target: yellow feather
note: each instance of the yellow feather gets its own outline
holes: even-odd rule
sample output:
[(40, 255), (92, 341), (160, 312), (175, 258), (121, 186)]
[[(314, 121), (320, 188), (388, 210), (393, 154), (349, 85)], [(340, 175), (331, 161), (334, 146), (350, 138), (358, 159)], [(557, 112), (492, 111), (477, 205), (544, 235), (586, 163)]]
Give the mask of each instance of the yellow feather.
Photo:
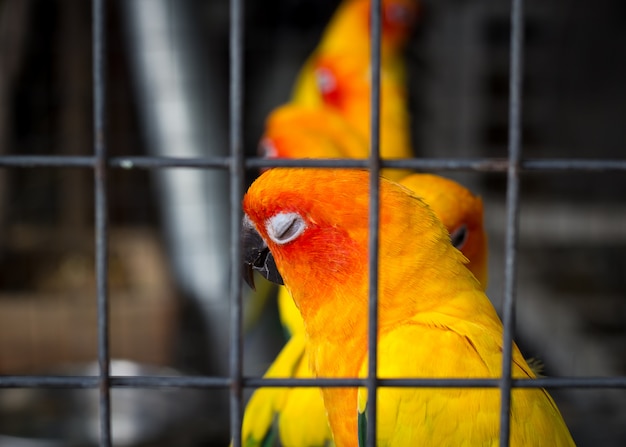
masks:
[[(276, 414), (281, 411), (285, 404), (287, 388), (268, 388), (257, 389), (252, 395), (246, 407), (242, 425), (242, 438), (245, 445), (261, 445), (273, 425)], [(304, 334), (302, 333), (296, 336), (291, 337), (264, 376), (269, 378), (293, 377), (303, 359), (303, 355), (305, 347)]]

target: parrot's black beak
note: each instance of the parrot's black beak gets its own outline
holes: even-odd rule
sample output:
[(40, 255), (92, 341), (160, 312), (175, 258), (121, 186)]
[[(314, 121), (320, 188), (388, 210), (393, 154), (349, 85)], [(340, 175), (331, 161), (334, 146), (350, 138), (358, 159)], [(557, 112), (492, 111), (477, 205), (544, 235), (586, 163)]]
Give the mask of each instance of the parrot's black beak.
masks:
[(280, 285), (284, 284), (283, 280), (276, 266), (273, 256), (265, 242), (248, 219), (244, 217), (241, 234), (243, 258), (243, 263), (242, 276), (246, 283), (255, 291), (253, 271), (256, 270), (265, 278), (270, 281)]

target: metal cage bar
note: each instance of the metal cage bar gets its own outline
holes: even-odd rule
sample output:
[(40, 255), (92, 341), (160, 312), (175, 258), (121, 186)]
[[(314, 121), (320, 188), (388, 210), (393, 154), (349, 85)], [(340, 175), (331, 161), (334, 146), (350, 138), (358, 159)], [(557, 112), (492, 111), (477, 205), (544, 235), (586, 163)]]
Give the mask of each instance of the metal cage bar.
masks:
[(368, 310), (368, 367), (366, 383), (368, 399), (366, 409), (366, 446), (371, 447), (376, 447), (377, 425), (377, 400), (378, 380), (377, 376), (378, 354), (378, 325), (379, 245), (380, 169), (380, 110), (381, 52), (382, 5), (380, 0), (372, 0), (370, 4), (370, 71), (371, 81), (370, 104), (370, 152), (368, 161), (369, 173), (369, 208), (368, 223), (369, 227), (368, 240), (368, 289), (369, 293)]
[[(506, 173), (508, 169), (508, 160), (504, 158), (414, 158), (398, 160), (380, 160), (380, 168), (400, 168), (430, 171), (453, 172), (499, 172)], [(107, 158), (108, 168), (121, 169), (155, 169), (178, 168), (216, 169), (229, 169), (231, 161), (230, 157), (212, 157), (190, 158), (143, 156), (119, 156)], [(518, 172), (617, 172), (626, 171), (626, 159), (547, 159), (520, 159), (518, 167)], [(1, 155), (0, 160), (0, 167), (11, 168), (67, 168), (93, 168), (96, 162), (95, 157), (89, 156)], [(252, 157), (244, 160), (244, 169), (254, 169), (270, 167), (326, 167), (367, 168), (369, 161), (358, 159), (267, 159)]]
[(108, 447), (112, 445), (111, 438), (111, 422), (110, 371), (109, 330), (110, 329), (108, 291), (108, 236), (107, 158), (106, 94), (106, 61), (105, 0), (94, 0), (92, 4), (93, 36), (93, 97), (94, 149), (95, 161), (94, 165), (95, 223), (95, 257), (97, 301), (98, 351), (99, 375), (99, 399), (100, 443), (101, 447)]
[[(211, 157), (192, 159), (141, 156), (107, 158), (105, 22), (106, 0), (92, 0), (94, 156), (42, 156), (0, 155), (0, 168), (72, 167), (92, 169), (95, 183), (96, 263), (98, 318), (99, 376), (0, 376), (0, 388), (71, 388), (99, 390), (100, 425), (100, 446), (111, 446), (111, 388), (159, 388), (164, 387), (199, 388), (230, 388), (231, 437), (235, 446), (241, 445), (242, 391), (243, 387), (291, 387), (295, 386), (324, 387), (360, 386), (368, 389), (368, 445), (374, 446), (376, 437), (376, 388), (386, 386), (409, 387), (498, 387), (502, 394), (500, 445), (508, 444), (510, 428), (509, 413), (511, 388), (626, 388), (626, 377), (560, 377), (517, 380), (511, 377), (512, 336), (514, 328), (517, 239), (519, 212), (519, 176), (521, 172), (591, 172), (626, 171), (626, 159), (521, 159), (521, 109), (523, 46), (523, 0), (511, 0), (511, 49), (509, 123), (509, 158), (380, 160), (379, 152), (380, 50), (381, 1), (373, 0), (371, 12), (372, 30), (371, 154), (369, 160), (267, 160), (256, 158), (244, 160), (242, 139), (243, 71), (243, 0), (231, 0), (230, 65), (231, 72), (230, 95), (230, 155), (226, 157)], [(370, 211), (369, 266), (369, 362), (367, 378), (331, 379), (270, 379), (242, 376), (241, 300), (239, 228), (241, 216), (240, 202), (245, 170), (268, 166), (341, 167), (370, 169)], [(447, 171), (497, 172), (507, 173), (507, 221), (505, 264), (503, 359), (502, 379), (377, 379), (377, 336), (378, 241), (379, 171), (383, 167)], [(226, 169), (230, 172), (231, 232), (231, 316), (230, 377), (206, 377), (110, 376), (109, 328), (107, 266), (108, 249), (107, 200), (107, 169), (165, 169), (182, 167), (204, 169)]]
[(515, 324), (515, 311), (517, 251), (519, 225), (520, 193), (519, 163), (521, 158), (521, 127), (523, 60), (523, 0), (511, 0), (510, 66), (509, 83), (509, 128), (506, 212), (505, 255), (503, 316), (502, 321), (503, 325), (502, 364), (500, 387), (501, 400), (500, 423), (500, 446), (508, 446), (510, 441), (512, 371), (513, 335)]
[(240, 230), (242, 217), (241, 204), (244, 174), (243, 124), (242, 120), (243, 94), (243, 0), (231, 0), (230, 5), (230, 156), (229, 172), (230, 176), (230, 192), (231, 274), (230, 281), (231, 327), (229, 356), (230, 364), (230, 432), (233, 447), (241, 446), (242, 401), (243, 343), (242, 329), (241, 258)]
[[(155, 388), (172, 387), (205, 389), (228, 388), (232, 382), (230, 377), (188, 376), (179, 377), (165, 376), (119, 376), (111, 375), (109, 383), (112, 388)], [(616, 376), (612, 377), (542, 377), (531, 380), (523, 379), (512, 379), (512, 388), (543, 388), (552, 389), (575, 388), (580, 389), (599, 388), (626, 388), (626, 376)], [(98, 386), (99, 376), (43, 376), (30, 375), (26, 376), (0, 376), (0, 388), (63, 388), (92, 389)], [(341, 379), (319, 378), (303, 379), (285, 378), (242, 377), (243, 388), (279, 387), (367, 387), (366, 379), (351, 378)], [(397, 379), (378, 379), (379, 387), (459, 387), (496, 388), (500, 387), (500, 379), (436, 379), (401, 378)]]

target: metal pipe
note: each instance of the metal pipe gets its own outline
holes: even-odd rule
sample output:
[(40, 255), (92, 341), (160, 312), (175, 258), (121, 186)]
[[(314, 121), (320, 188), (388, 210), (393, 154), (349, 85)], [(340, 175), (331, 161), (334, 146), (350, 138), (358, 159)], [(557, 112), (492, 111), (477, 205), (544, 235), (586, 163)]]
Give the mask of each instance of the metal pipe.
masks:
[(242, 289), (240, 232), (242, 217), (241, 202), (243, 194), (243, 185), (245, 176), (244, 161), (243, 132), (243, 48), (244, 4), (243, 0), (231, 0), (230, 5), (230, 170), (230, 251), (231, 255), (230, 296), (231, 313), (230, 326), (230, 340), (229, 361), (231, 386), (230, 391), (230, 433), (233, 447), (241, 447), (241, 428), (243, 413), (243, 386), (242, 382), (243, 368)]
[(110, 371), (109, 333), (110, 327), (108, 293), (108, 238), (107, 155), (106, 89), (106, 66), (105, 29), (106, 17), (105, 0), (94, 0), (92, 4), (93, 64), (93, 100), (94, 148), (95, 161), (94, 168), (95, 220), (95, 258), (97, 302), (98, 355), (99, 371), (99, 403), (100, 447), (111, 447), (111, 406), (109, 377)]
[[(226, 388), (231, 386), (231, 379), (223, 377), (191, 376), (110, 376), (110, 388), (160, 388), (164, 387), (197, 388)], [(514, 379), (511, 383), (513, 388), (545, 388), (554, 389), (573, 388), (588, 389), (592, 388), (613, 389), (626, 389), (626, 376), (598, 377), (587, 376), (585, 377), (542, 377), (534, 379)], [(96, 388), (99, 384), (99, 376), (43, 376), (28, 375), (24, 376), (0, 376), (0, 388), (64, 388), (83, 389)], [(251, 388), (268, 387), (362, 387), (367, 386), (367, 379), (359, 378), (313, 378), (309, 379), (242, 377), (242, 386)], [(378, 386), (442, 388), (500, 388), (500, 379), (439, 379), (395, 378), (393, 379), (378, 379)]]
[(368, 395), (366, 410), (366, 426), (367, 446), (376, 447), (377, 429), (377, 399), (378, 379), (377, 375), (378, 357), (378, 328), (379, 242), (380, 174), (381, 165), (380, 152), (380, 102), (382, 6), (380, 0), (373, 0), (370, 4), (370, 72), (371, 80), (370, 103), (370, 150), (368, 162), (369, 172), (369, 189), (370, 193), (368, 223), (369, 227), (368, 240), (368, 288), (369, 292), (368, 311), (368, 369), (366, 383)]
[(508, 446), (510, 441), (512, 372), (513, 338), (515, 323), (516, 271), (517, 264), (520, 203), (520, 174), (521, 144), (523, 56), (523, 0), (512, 0), (511, 16), (510, 53), (509, 100), (509, 131), (506, 209), (507, 223), (505, 237), (505, 260), (503, 306), (503, 313), (502, 320), (504, 329), (502, 351), (500, 427), (499, 446)]

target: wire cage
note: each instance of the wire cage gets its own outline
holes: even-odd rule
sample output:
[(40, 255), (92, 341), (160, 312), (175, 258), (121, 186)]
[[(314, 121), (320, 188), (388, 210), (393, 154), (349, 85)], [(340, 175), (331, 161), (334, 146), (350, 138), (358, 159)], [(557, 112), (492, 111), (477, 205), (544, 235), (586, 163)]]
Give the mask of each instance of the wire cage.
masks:
[[(372, 0), (372, 148), (369, 160), (263, 160), (251, 152), (267, 114), (288, 93), (285, 89), (338, 2), (274, 1), (273, 8), (242, 0), (213, 2), (162, 0), (95, 0), (91, 2), (0, 0), (0, 147), (0, 184), (18, 191), (0, 196), (0, 212), (7, 229), (1, 248), (6, 277), (1, 279), (0, 415), (23, 431), (0, 427), (0, 445), (26, 445), (22, 433), (51, 427), (57, 438), (36, 445), (212, 445), (239, 444), (245, 393), (261, 386), (365, 386), (369, 392), (368, 419), (375, 420), (377, 387), (498, 387), (501, 391), (500, 445), (508, 445), (510, 394), (514, 387), (546, 387), (554, 395), (578, 445), (623, 445), (626, 441), (626, 309), (624, 205), (626, 159), (620, 156), (626, 137), (620, 118), (625, 116), (626, 90), (621, 81), (626, 70), (621, 2), (606, 0), (591, 7), (580, 2), (454, 1), (426, 3), (424, 24), (409, 51), (415, 159), (384, 161), (379, 159), (380, 1)], [(264, 314), (270, 328), (246, 338), (248, 302), (242, 297), (240, 254), (241, 196), (259, 168), (273, 166), (361, 167), (369, 169), (372, 191), (376, 191), (381, 167), (444, 172), (483, 194), (490, 245), (490, 295), (504, 323), (503, 377), (499, 379), (376, 379), (377, 234), (370, 231), (369, 376), (365, 379), (260, 379), (274, 351), (261, 351), (259, 344), (278, 344), (272, 317)], [(548, 376), (526, 382), (511, 379), (512, 338), (525, 350), (543, 357)], [(31, 23), (45, 36), (59, 36), (57, 54), (21, 44), (27, 40), (15, 23)], [(53, 288), (53, 298), (33, 302), (17, 285), (39, 278), (32, 265), (45, 261), (44, 284)], [(51, 405), (53, 397), (72, 407), (73, 416), (35, 419), (23, 403), (38, 403), (49, 414), (66, 410)], [(377, 228), (378, 193), (371, 194), (370, 224)], [(31, 115), (43, 103), (56, 118)], [(374, 445), (376, 423), (367, 425), (369, 445)], [(191, 222), (208, 223), (220, 215), (220, 224), (208, 229)], [(49, 93), (52, 77), (65, 90)], [(76, 279), (76, 271), (88, 271), (90, 280)], [(139, 116), (149, 122), (138, 137)], [(200, 21), (203, 34), (185, 27)], [(62, 129), (49, 142), (52, 126)], [(135, 436), (142, 428), (149, 440)], [(77, 360), (81, 369), (66, 367)], [(62, 326), (70, 335), (57, 336)]]

